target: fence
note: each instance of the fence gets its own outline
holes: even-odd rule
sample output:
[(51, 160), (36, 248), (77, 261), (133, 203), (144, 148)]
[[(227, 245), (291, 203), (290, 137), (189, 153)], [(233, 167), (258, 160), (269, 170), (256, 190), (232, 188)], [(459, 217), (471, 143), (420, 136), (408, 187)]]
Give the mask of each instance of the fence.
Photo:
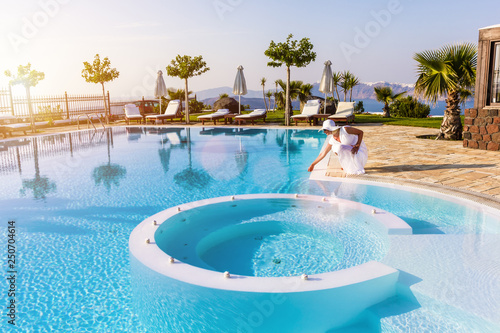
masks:
[[(79, 115), (92, 113), (105, 114), (105, 105), (102, 95), (68, 95), (66, 91), (63, 95), (41, 96), (33, 96), (30, 98), (33, 108), (34, 117), (38, 120), (49, 120), (44, 118), (59, 119), (64, 119), (75, 118)], [(0, 89), (0, 114), (9, 114), (21, 118), (25, 118), (29, 117), (29, 103), (27, 97), (21, 97), (13, 96), (10, 87), (7, 89)], [(107, 105), (111, 106), (109, 92), (107, 92), (106, 101)]]
[[(34, 137), (30, 139), (25, 138), (17, 140), (12, 140), (5, 144), (2, 150), (0, 150), (0, 175), (10, 174), (15, 172), (22, 174), (27, 165), (32, 165), (34, 159), (47, 160), (56, 160), (64, 156), (71, 157), (75, 154), (79, 153), (83, 156), (84, 152), (92, 149), (97, 146), (112, 144), (113, 136), (121, 136), (127, 134), (127, 128), (114, 128), (112, 131), (108, 128), (108, 132), (100, 131), (98, 133), (93, 131), (82, 131), (65, 133), (51, 136)], [(56, 166), (53, 162), (52, 167)], [(63, 159), (60, 161), (67, 161)]]

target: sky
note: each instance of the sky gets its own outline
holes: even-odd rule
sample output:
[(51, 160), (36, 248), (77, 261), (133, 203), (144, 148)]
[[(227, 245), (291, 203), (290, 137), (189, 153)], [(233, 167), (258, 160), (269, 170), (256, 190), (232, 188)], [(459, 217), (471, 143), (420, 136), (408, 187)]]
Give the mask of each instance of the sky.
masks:
[[(275, 68), (266, 66), (269, 60), (264, 54), (271, 41), (284, 42), (290, 33), (298, 40), (307, 37), (314, 46), (317, 60), (302, 68), (291, 67), (291, 79), (311, 83), (320, 82), (325, 60), (331, 60), (333, 71), (351, 71), (363, 82), (386, 82), (414, 83), (416, 79), (416, 63), (412, 58), (415, 53), (439, 48), (444, 45), (459, 42), (471, 42), (477, 44), (478, 29), (500, 23), (500, 3), (496, 0), (465, 1), (461, 0), (355, 0), (351, 1), (323, 0), (298, 1), (293, 0), (122, 0), (0, 0), (3, 9), (0, 13), (0, 88), (7, 87), (9, 80), (4, 74), (5, 69), (17, 73), (17, 66), (31, 63), (33, 69), (45, 73), (45, 79), (31, 90), (32, 95), (61, 94), (98, 94), (102, 92), (100, 85), (86, 82), (82, 76), (83, 62), (92, 62), (95, 54), (109, 58), (112, 67), (120, 72), (119, 78), (105, 85), (112, 99), (131, 99), (152, 95), (158, 70), (162, 70), (167, 87), (184, 88), (184, 82), (177, 78), (167, 76), (165, 68), (178, 55), (202, 56), (210, 70), (203, 74), (189, 79), (189, 90), (194, 92), (221, 87), (232, 87), (238, 66), (243, 65), (248, 89), (261, 90), (261, 78), (266, 77), (266, 90), (273, 88), (276, 79), (286, 79), (286, 67)], [(22, 95), (24, 90), (17, 86), (13, 93)]]

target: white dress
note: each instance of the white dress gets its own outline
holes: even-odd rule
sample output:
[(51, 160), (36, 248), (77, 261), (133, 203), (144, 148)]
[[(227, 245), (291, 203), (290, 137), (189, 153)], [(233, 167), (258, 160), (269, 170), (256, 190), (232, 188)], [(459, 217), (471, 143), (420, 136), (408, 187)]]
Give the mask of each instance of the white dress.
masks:
[(340, 164), (346, 174), (351, 175), (365, 174), (364, 167), (368, 158), (368, 150), (363, 140), (358, 151), (355, 155), (351, 151), (353, 147), (358, 141), (358, 135), (346, 133), (345, 127), (340, 128), (339, 136), (340, 142), (331, 137), (329, 143), (332, 147), (332, 152), (336, 153), (338, 156)]

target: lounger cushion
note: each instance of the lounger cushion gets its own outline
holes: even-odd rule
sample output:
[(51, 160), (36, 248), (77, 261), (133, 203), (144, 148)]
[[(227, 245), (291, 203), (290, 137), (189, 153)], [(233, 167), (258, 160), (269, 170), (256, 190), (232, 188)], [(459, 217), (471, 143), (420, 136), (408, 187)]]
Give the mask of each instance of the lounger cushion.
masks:
[(146, 116), (146, 119), (153, 119), (172, 118), (177, 118), (178, 110), (179, 110), (180, 102), (179, 100), (171, 100), (168, 105), (164, 113), (162, 114), (152, 115)]
[(337, 114), (341, 112), (348, 111), (352, 110), (354, 113), (354, 102), (339, 102), (337, 107), (336, 114)]
[(320, 101), (316, 99), (314, 100), (308, 100), (306, 103), (306, 105), (320, 105)]
[(239, 115), (234, 118), (249, 118), (263, 116), (266, 114), (266, 110), (264, 109), (256, 109), (249, 114)]
[(219, 109), (214, 113), (207, 115), (203, 115), (198, 117), (198, 119), (212, 119), (218, 117), (222, 117), (227, 114), (229, 114), (229, 109)]
[(294, 118), (308, 118), (315, 114), (318, 114), (319, 112), (320, 104), (318, 103), (319, 104), (313, 103), (315, 104), (306, 104), (303, 109), (301, 114), (293, 116), (291, 117)]

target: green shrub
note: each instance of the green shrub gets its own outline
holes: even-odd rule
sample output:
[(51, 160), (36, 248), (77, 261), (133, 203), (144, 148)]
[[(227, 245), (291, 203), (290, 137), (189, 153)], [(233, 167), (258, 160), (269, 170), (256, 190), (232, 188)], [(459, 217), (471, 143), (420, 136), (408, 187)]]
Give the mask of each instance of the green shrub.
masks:
[(189, 106), (190, 112), (194, 113), (198, 113), (200, 112), (206, 107), (204, 103), (193, 99), (189, 101)]
[(363, 101), (359, 101), (358, 103), (355, 103), (354, 108), (354, 112), (357, 114), (365, 112), (364, 105), (363, 106)]
[(390, 111), (391, 115), (398, 117), (419, 118), (426, 118), (430, 113), (430, 106), (426, 104), (420, 102), (415, 98), (411, 96), (406, 96), (408, 97), (401, 98), (394, 101), (390, 106)]
[(39, 106), (38, 108), (39, 110), (37, 114), (36, 113), (36, 118), (44, 120), (49, 122), (49, 125), (52, 125), (55, 120), (59, 120), (63, 119), (63, 111), (60, 105), (53, 107), (50, 105), (46, 105), (48, 106)]

